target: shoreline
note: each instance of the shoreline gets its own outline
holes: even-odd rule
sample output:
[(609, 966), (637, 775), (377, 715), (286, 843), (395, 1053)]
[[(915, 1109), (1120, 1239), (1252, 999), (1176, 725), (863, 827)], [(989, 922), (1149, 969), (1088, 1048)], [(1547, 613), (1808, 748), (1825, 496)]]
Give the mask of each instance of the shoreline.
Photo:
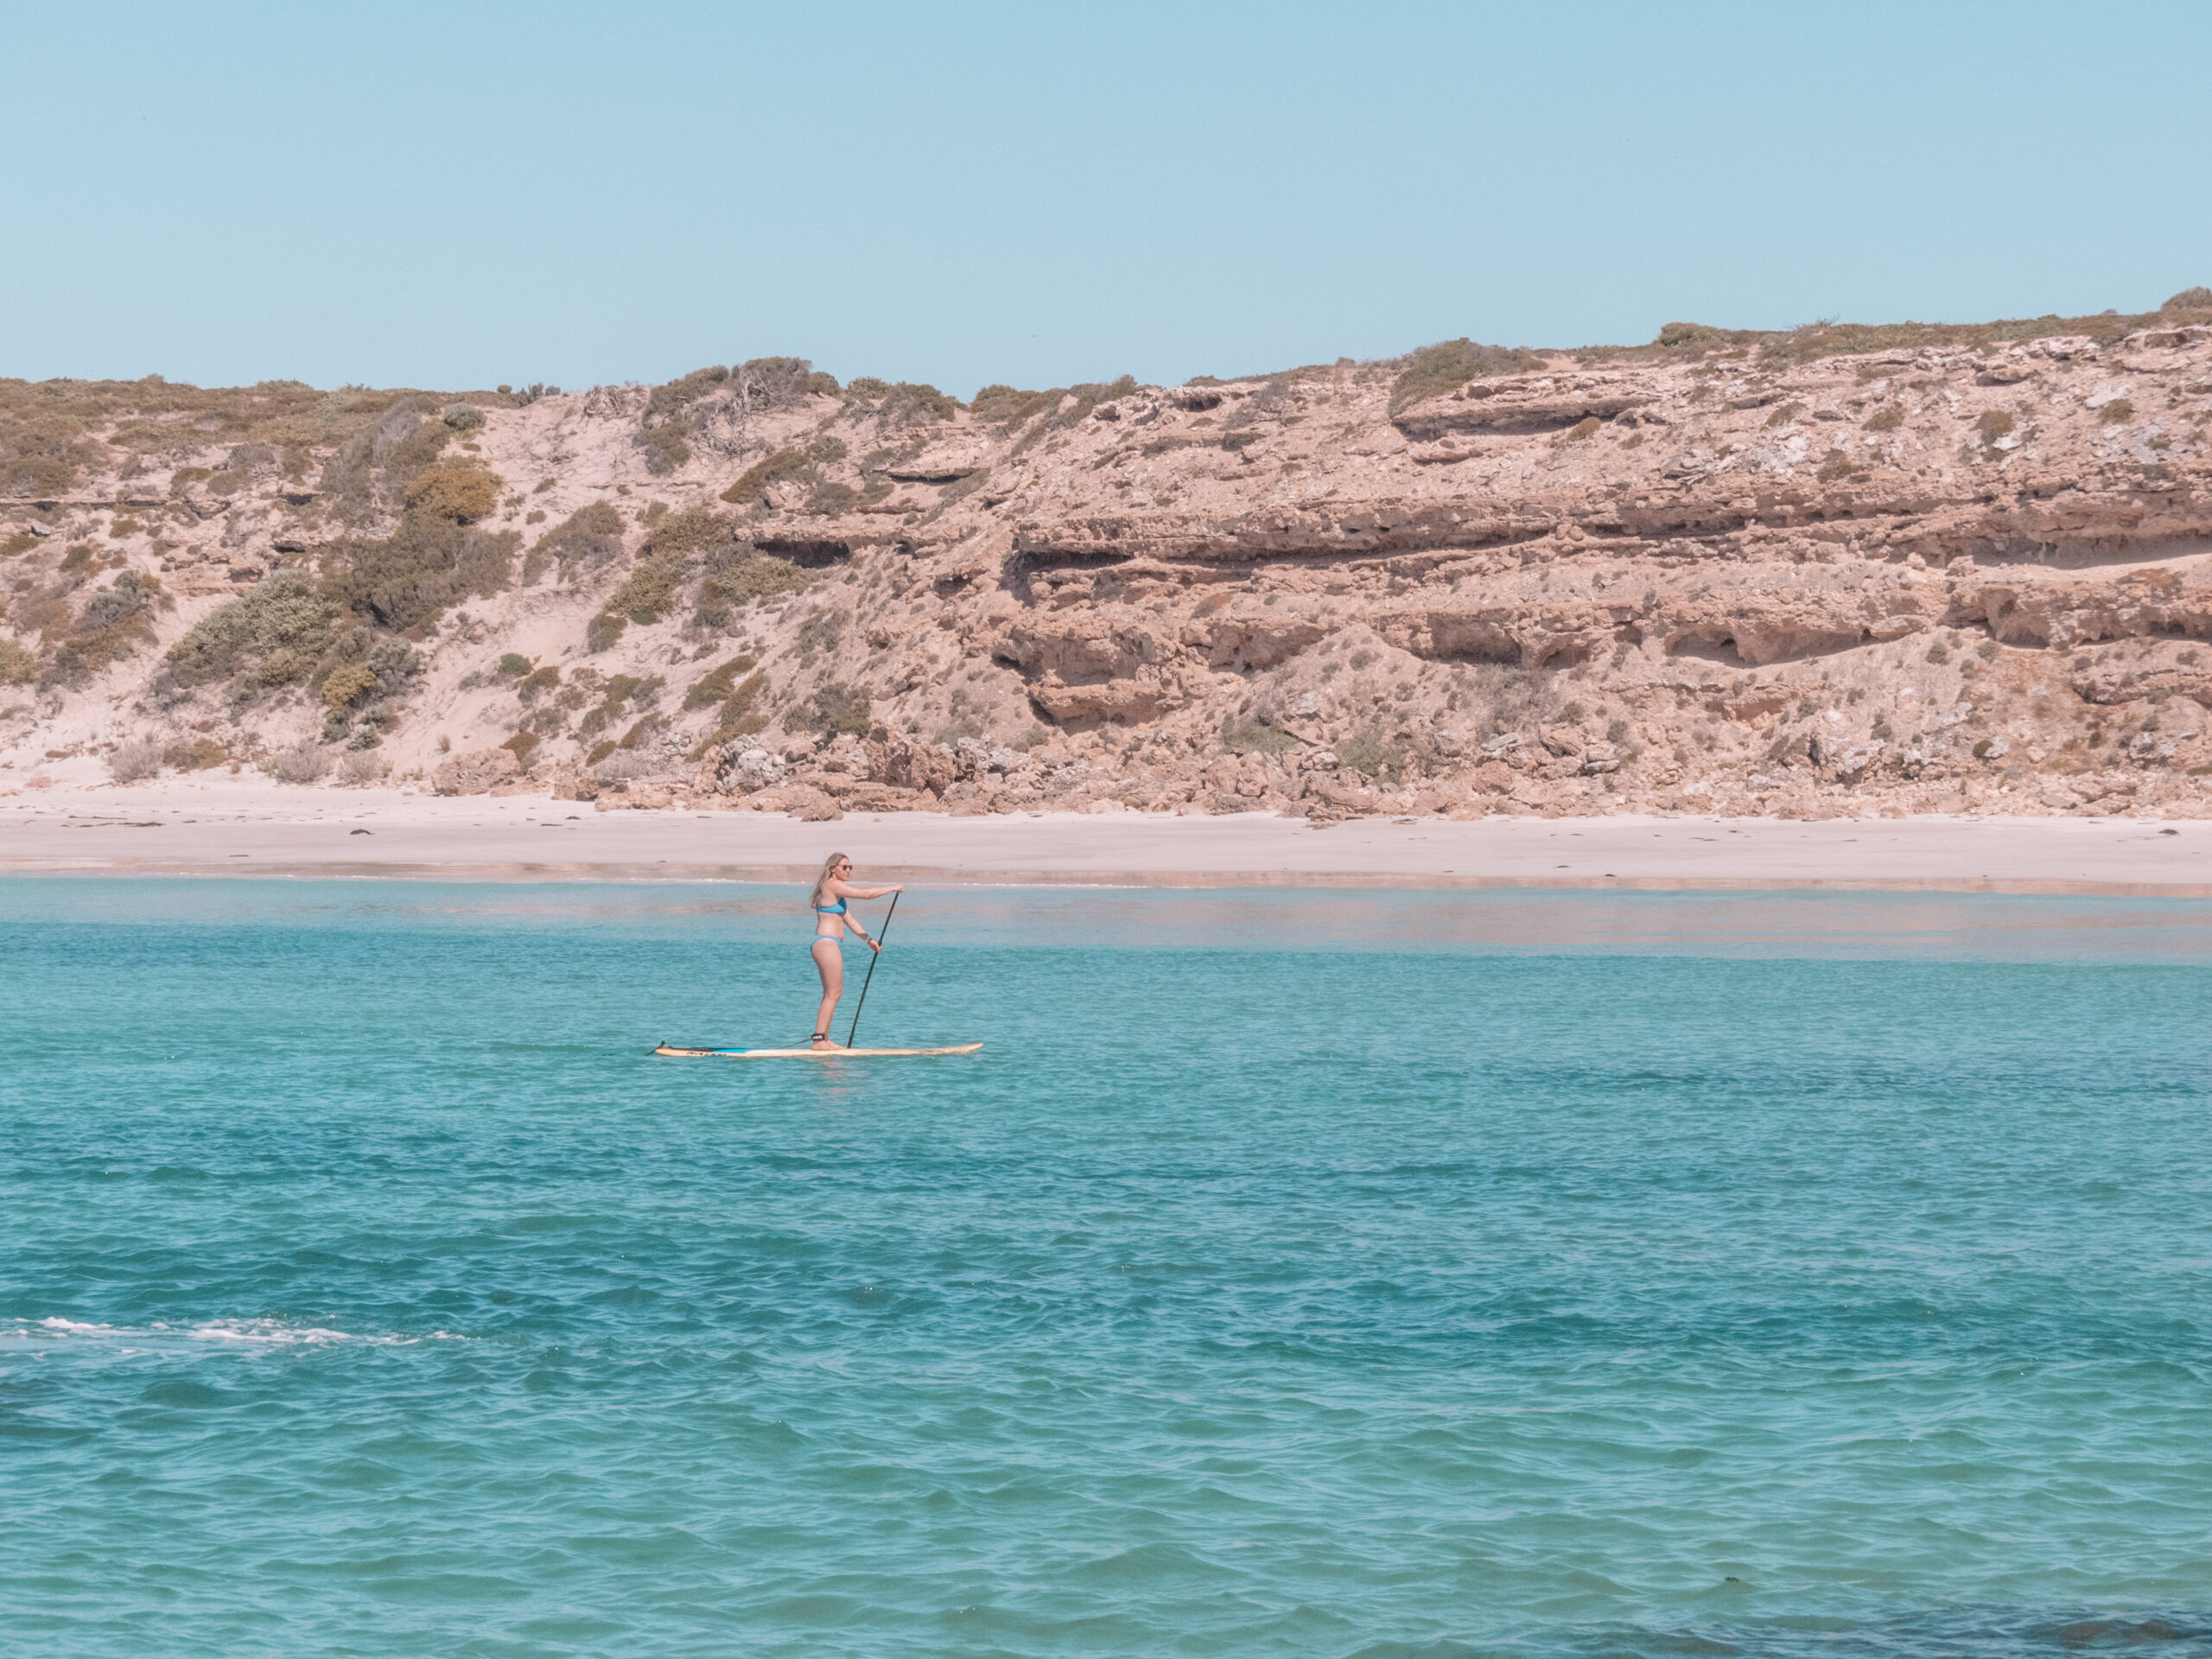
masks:
[(444, 798), (373, 788), (338, 793), (211, 783), (186, 789), (111, 789), (0, 799), (0, 874), (431, 880), (475, 881), (808, 881), (833, 848), (878, 876), (947, 885), (1383, 887), (2088, 893), (2109, 896), (2212, 897), (2212, 823), (2120, 818), (1918, 817), (1815, 819), (1656, 817), (1358, 819), (1322, 827), (1269, 815), (1031, 814), (956, 817), (921, 813), (852, 814), (833, 823), (751, 813), (607, 812), (535, 796)]

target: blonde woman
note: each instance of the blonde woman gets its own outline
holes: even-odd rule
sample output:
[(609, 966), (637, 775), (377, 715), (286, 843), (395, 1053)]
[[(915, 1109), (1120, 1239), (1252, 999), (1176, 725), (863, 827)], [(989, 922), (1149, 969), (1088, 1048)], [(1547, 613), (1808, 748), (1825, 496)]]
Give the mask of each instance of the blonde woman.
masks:
[(852, 863), (843, 854), (833, 854), (825, 862), (809, 900), (817, 925), (809, 951), (822, 979), (823, 992), (810, 1042), (815, 1049), (840, 1048), (830, 1037), (836, 1007), (842, 995), (843, 975), (842, 941), (849, 927), (874, 952), (882, 948), (847, 912), (848, 900), (876, 899), (904, 891), (898, 884), (872, 888), (851, 886)]

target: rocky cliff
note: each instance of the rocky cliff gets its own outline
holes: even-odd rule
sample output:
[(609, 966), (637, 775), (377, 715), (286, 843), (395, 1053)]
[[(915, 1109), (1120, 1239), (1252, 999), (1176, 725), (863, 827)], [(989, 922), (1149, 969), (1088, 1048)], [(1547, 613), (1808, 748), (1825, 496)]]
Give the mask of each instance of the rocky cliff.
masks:
[(392, 779), (446, 791), (537, 791), (616, 806), (785, 810), (1273, 810), (1310, 817), (1643, 810), (1815, 816), (1864, 810), (2212, 813), (2212, 294), (2194, 289), (2152, 315), (1750, 334), (1674, 324), (1649, 346), (1535, 353), (1451, 342), (1400, 359), (1170, 387), (987, 388), (964, 406), (927, 386), (835, 381), (793, 359), (704, 370), (666, 385), (443, 394), (130, 383), (0, 383), (0, 790), (248, 766), (315, 788)]

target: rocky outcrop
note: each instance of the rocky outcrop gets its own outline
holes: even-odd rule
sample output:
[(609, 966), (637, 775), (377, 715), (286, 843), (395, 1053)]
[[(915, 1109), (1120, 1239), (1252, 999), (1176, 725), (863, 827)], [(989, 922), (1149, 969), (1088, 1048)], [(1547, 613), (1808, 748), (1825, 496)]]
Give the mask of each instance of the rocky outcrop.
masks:
[(522, 768), (516, 754), (507, 748), (486, 748), (465, 754), (456, 754), (439, 765), (432, 775), (433, 793), (447, 796), (482, 795), (519, 777)]

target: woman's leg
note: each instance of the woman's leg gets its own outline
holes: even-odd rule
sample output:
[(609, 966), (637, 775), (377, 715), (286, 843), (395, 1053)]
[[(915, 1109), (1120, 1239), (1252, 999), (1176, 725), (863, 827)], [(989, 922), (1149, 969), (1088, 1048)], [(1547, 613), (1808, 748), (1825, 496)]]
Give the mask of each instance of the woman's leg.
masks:
[(832, 940), (820, 939), (810, 949), (810, 953), (822, 979), (823, 992), (814, 1028), (817, 1046), (835, 1046), (827, 1038), (842, 992), (842, 957), (839, 946)]

